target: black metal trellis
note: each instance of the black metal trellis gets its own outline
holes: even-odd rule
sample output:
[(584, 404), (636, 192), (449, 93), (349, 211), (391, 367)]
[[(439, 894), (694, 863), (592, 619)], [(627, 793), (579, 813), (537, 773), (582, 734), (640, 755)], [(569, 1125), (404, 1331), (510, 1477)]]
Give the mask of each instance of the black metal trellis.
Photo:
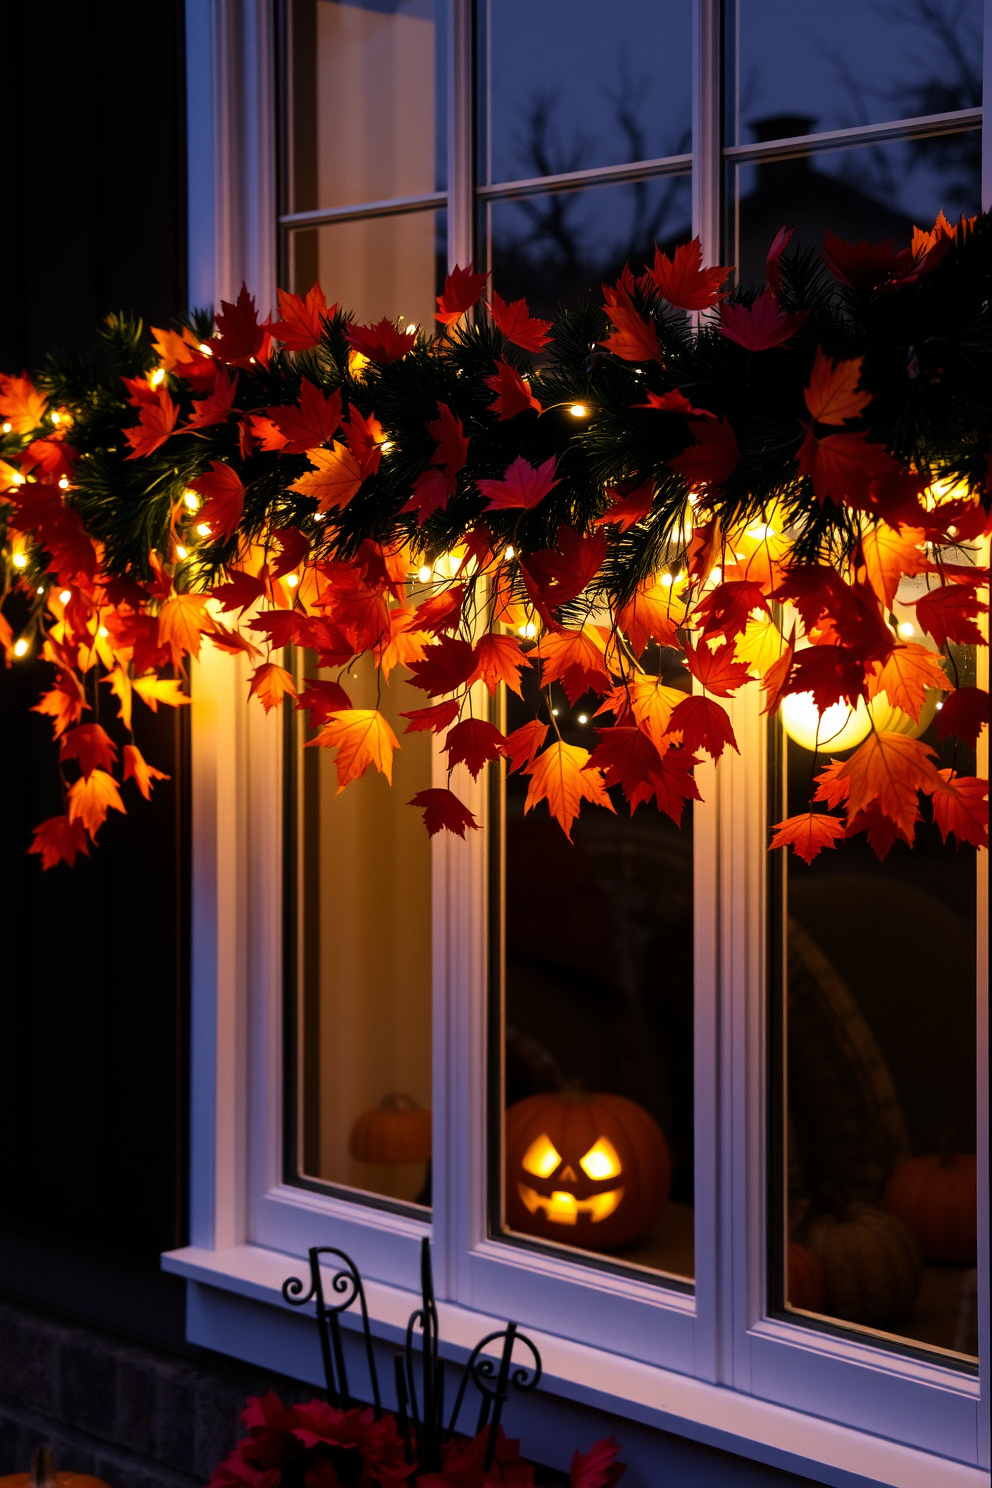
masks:
[[(394, 1371), (398, 1423), (407, 1461), (413, 1461), (414, 1449), (420, 1472), (441, 1470), (444, 1446), (453, 1438), (470, 1379), (481, 1395), (476, 1435), (488, 1428), (483, 1470), (489, 1471), (494, 1459), (503, 1409), (511, 1388), (524, 1394), (536, 1388), (543, 1370), (537, 1346), (512, 1323), (481, 1338), (467, 1360), (448, 1423), (444, 1427), (444, 1366), (439, 1354), (438, 1314), (434, 1290), (429, 1239), (423, 1238), (421, 1256), (421, 1305), (409, 1315), (403, 1350), (394, 1356)], [(305, 1282), (294, 1276), (285, 1280), (281, 1291), (288, 1304), (298, 1307), (314, 1301), (328, 1397), (334, 1407), (348, 1409), (354, 1403), (350, 1396), (341, 1335), (340, 1316), (358, 1300), (376, 1419), (383, 1413), (364, 1288), (358, 1267), (346, 1253), (334, 1247), (313, 1247), (309, 1250), (310, 1286), (304, 1293)], [(331, 1288), (339, 1300), (330, 1302), (325, 1298), (320, 1257), (333, 1255), (340, 1264), (331, 1279)], [(529, 1362), (513, 1364), (513, 1350), (518, 1343), (530, 1352)], [(485, 1351), (502, 1341), (499, 1357)], [(418, 1338), (420, 1361), (416, 1361)]]

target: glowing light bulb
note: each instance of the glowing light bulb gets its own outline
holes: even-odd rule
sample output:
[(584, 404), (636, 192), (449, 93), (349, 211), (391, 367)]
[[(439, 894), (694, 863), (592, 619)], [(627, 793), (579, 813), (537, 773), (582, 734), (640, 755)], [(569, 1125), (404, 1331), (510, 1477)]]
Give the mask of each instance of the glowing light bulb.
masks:
[(25, 638), (20, 638), (14, 643), (13, 652), (16, 657), (21, 658), (25, 656), (29, 649), (29, 643)]
[(508, 561), (513, 560), (516, 555), (515, 550), (512, 545), (508, 545), (504, 552), (504, 558)]
[(177, 544), (175, 550), (176, 557), (181, 561), (185, 560), (188, 555), (188, 551), (184, 546)]
[(575, 403), (569, 407), (569, 413), (576, 418), (582, 418), (588, 416), (588, 410), (587, 406), (581, 403)]
[(786, 733), (803, 748), (811, 751), (815, 749), (846, 750), (854, 747), (865, 739), (871, 730), (871, 721), (864, 699), (859, 699), (856, 709), (843, 700), (820, 712), (814, 701), (812, 692), (786, 695), (781, 704), (781, 716)]
[(188, 489), (183, 492), (183, 501), (186, 507), (191, 511), (195, 512), (199, 508), (200, 502), (198, 495), (192, 490)]
[(256, 365), (256, 358), (250, 355), (249, 360), (250, 365)]
[(37, 586), (36, 593), (40, 595), (44, 594), (45, 591), (44, 586)]
[(579, 724), (588, 724), (588, 716), (585, 714), (580, 714), (576, 717)]
[(67, 476), (63, 475), (58, 482), (59, 489), (64, 490), (69, 489), (69, 481)]
[(908, 621), (901, 621), (897, 627), (899, 635), (905, 638), (911, 637), (915, 632), (915, 628), (912, 622)]
[(98, 629), (98, 636), (101, 638), (106, 638), (109, 633), (108, 629), (104, 626), (100, 626)]
[(199, 345), (199, 350), (203, 355), (212, 356), (213, 354), (212, 348), (205, 342), (201, 342)]
[(58, 596), (61, 603), (65, 605), (71, 601), (72, 595), (70, 589), (63, 589)]
[(161, 385), (164, 380), (166, 374), (164, 368), (159, 367), (150, 374), (149, 381), (150, 385), (155, 388)]
[(420, 567), (418, 571), (418, 578), (420, 582), (426, 584), (431, 579), (432, 569), (426, 564)]
[(54, 425), (58, 425), (61, 420), (61, 415), (56, 411), (51, 414), (52, 422)]
[(380, 446), (381, 452), (387, 454), (396, 448), (394, 440), (387, 439), (382, 442)]
[(210, 535), (212, 530), (210, 524), (206, 522), (199, 522), (195, 529), (196, 533), (201, 537), (206, 537)]
[(556, 707), (552, 707), (551, 711), (553, 716), (557, 717), (559, 714), (559, 709)]
[(662, 587), (671, 587), (673, 583), (672, 575), (668, 573), (662, 573), (660, 581)]
[(288, 587), (296, 587), (299, 583), (299, 577), (295, 573), (286, 574), (284, 581)]
[(722, 579), (722, 569), (719, 567), (714, 567), (709, 574), (709, 582), (717, 585), (721, 583)]
[(2, 426), (2, 430), (4, 434), (9, 434), (12, 430), (12, 425), (10, 421), (5, 421)]
[(28, 563), (28, 558), (23, 552), (18, 552), (13, 555), (13, 563), (16, 568), (24, 569)]
[(524, 628), (524, 633), (526, 638), (531, 639), (535, 637), (537, 633), (537, 626), (535, 622), (528, 622)]

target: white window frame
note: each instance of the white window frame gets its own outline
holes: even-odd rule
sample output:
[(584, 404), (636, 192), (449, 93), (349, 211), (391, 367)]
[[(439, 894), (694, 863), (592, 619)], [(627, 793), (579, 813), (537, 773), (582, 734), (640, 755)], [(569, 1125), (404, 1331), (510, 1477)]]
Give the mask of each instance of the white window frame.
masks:
[[(211, 650), (193, 669), (193, 840), (191, 1243), (162, 1262), (189, 1280), (189, 1339), (285, 1372), (319, 1380), (314, 1341), (279, 1296), (279, 1284), (311, 1244), (336, 1244), (353, 1254), (367, 1277), (374, 1330), (392, 1339), (413, 1303), (421, 1236), (431, 1233), (443, 1331), (452, 1359), (460, 1359), (493, 1317), (515, 1317), (539, 1342), (546, 1361), (546, 1387), (559, 1396), (835, 1483), (987, 1484), (989, 1351), (987, 1027), (979, 1025), (980, 1366), (977, 1378), (930, 1359), (875, 1347), (866, 1336), (824, 1334), (766, 1315), (765, 732), (756, 697), (732, 701), (733, 724), (743, 752), (699, 770), (705, 804), (695, 810), (696, 968), (695, 1056), (696, 1284), (694, 1295), (490, 1237), (487, 1231), (487, 833), (436, 837), (433, 851), (434, 1023), (434, 1203), (432, 1223), (287, 1184), (282, 1172), (283, 866), (283, 731), (280, 716), (248, 706), (244, 662)], [(186, 0), (190, 163), (190, 301), (197, 305), (234, 297), (244, 277), (267, 310), (274, 301), (276, 255), (274, 0)], [(693, 215), (707, 262), (720, 260), (722, 184), (726, 163), (796, 153), (800, 142), (723, 149), (720, 113), (721, 0), (694, 0)], [(476, 202), (503, 193), (472, 182), (471, 0), (447, 0), (450, 41), (448, 239), (451, 264), (471, 259)], [(987, 988), (987, 853), (979, 870), (979, 1001)], [(488, 792), (465, 776), (459, 792), (486, 825)], [(992, 98), (992, 0), (986, 0), (985, 85)], [(871, 139), (913, 132), (911, 123), (842, 133)], [(986, 122), (984, 202), (992, 201), (992, 154)], [(538, 1396), (526, 1415), (540, 1437)]]

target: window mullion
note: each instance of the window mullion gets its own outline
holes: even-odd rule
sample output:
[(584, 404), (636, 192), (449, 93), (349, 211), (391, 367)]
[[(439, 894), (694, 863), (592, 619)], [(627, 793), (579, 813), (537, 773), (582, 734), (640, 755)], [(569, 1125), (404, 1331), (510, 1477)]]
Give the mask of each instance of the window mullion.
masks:
[(465, 266), (474, 260), (475, 116), (474, 83), (474, 0), (449, 0), (448, 113), (448, 212), (447, 235), (449, 270), (457, 265)]

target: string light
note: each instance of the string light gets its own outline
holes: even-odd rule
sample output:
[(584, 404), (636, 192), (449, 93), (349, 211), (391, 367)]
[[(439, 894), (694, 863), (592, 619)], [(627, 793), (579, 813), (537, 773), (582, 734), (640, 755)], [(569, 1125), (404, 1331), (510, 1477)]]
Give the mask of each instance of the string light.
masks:
[(36, 593), (40, 595), (44, 594), (45, 592), (44, 586), (37, 586)]
[(915, 632), (915, 627), (909, 620), (900, 622), (897, 628), (899, 635), (905, 638), (911, 637)]
[(673, 582), (672, 575), (666, 572), (661, 575), (660, 583), (662, 587), (671, 587)]
[(164, 380), (166, 374), (164, 368), (159, 367), (150, 374), (149, 381), (151, 386), (155, 388), (161, 385)]
[(51, 414), (52, 424), (57, 425), (60, 423), (61, 419), (60, 413), (56, 411)]
[(537, 626), (535, 622), (528, 622), (524, 628), (525, 638), (532, 639), (537, 635)]
[(105, 639), (109, 633), (108, 629), (104, 626), (100, 626), (98, 630), (98, 636)]
[(199, 522), (196, 527), (196, 533), (201, 537), (206, 537), (211, 535), (211, 527), (209, 523), (205, 522)]
[(206, 342), (201, 342), (199, 345), (199, 351), (206, 356), (212, 356), (213, 354), (212, 348)]
[(516, 555), (515, 550), (512, 545), (508, 545), (505, 550), (504, 557), (507, 561), (512, 561)]
[(422, 565), (418, 571), (418, 578), (421, 583), (425, 584), (431, 579), (431, 568), (427, 565)]
[(72, 595), (70, 589), (63, 589), (58, 596), (61, 603), (65, 605), (71, 601)]
[(585, 714), (578, 714), (577, 719), (578, 723), (583, 725), (588, 723), (588, 716)]
[(23, 552), (18, 552), (13, 555), (13, 563), (16, 568), (22, 569), (28, 566), (28, 558)]
[(575, 403), (569, 407), (569, 413), (576, 418), (582, 418), (588, 416), (588, 410), (587, 406), (581, 403)]
[(391, 452), (395, 447), (395, 441), (388, 439), (382, 442), (380, 446), (382, 453), (387, 454)]
[(296, 587), (299, 583), (299, 577), (295, 573), (286, 574), (284, 581), (288, 587)]
[(12, 426), (11, 422), (5, 421), (2, 426), (3, 434), (9, 434), (12, 430)]
[(14, 655), (19, 658), (23, 658), (27, 653), (29, 649), (29, 642), (22, 637), (15, 642), (13, 648)]
[(186, 506), (192, 513), (199, 509), (200, 501), (198, 495), (190, 489), (183, 491), (183, 501)]
[(182, 561), (186, 559), (188, 555), (188, 551), (184, 546), (176, 544), (175, 553), (178, 559)]
[(69, 489), (69, 479), (64, 475), (58, 480), (58, 486), (62, 491)]
[(711, 571), (709, 577), (709, 582), (718, 585), (722, 579), (722, 569), (719, 567), (714, 567)]

